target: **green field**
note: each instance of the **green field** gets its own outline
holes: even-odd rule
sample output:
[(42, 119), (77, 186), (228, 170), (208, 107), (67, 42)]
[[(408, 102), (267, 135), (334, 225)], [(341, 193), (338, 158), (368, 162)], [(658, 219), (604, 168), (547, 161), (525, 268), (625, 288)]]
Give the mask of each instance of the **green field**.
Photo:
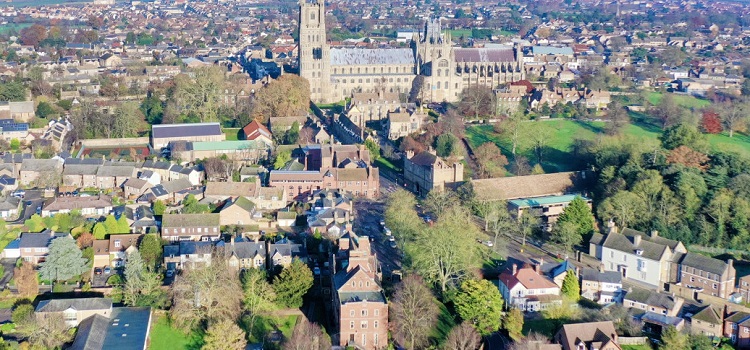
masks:
[(152, 350), (189, 349), (199, 349), (202, 342), (202, 337), (198, 334), (195, 333), (187, 335), (179, 330), (172, 328), (167, 317), (165, 316), (161, 316), (153, 323), (151, 332), (149, 349)]
[[(9, 32), (7, 31), (16, 30), (14, 31), (19, 32), (23, 29), (31, 26), (33, 24), (29, 23), (6, 23), (8, 24), (0, 25), (0, 34), (1, 32), (3, 34)], [(2, 6), (1, 4), (0, 7)]]
[[(690, 95), (672, 94), (673, 99), (675, 103), (681, 106), (688, 108), (701, 108), (706, 107), (712, 103), (708, 100), (700, 99)], [(649, 103), (653, 105), (658, 104), (661, 100), (663, 96), (663, 92), (650, 92), (646, 97)]]
[[(577, 170), (580, 166), (570, 162), (572, 147), (576, 139), (591, 140), (602, 134), (603, 122), (581, 122), (573, 120), (549, 120), (529, 123), (539, 123), (535, 126), (547, 131), (552, 136), (547, 145), (542, 165), (546, 172), (555, 172)], [(488, 141), (493, 142), (499, 146), (505, 156), (511, 159), (511, 144), (508, 139), (503, 137), (495, 132), (492, 125), (467, 126), (466, 137), (473, 149)], [(708, 141), (714, 151), (734, 152), (745, 156), (750, 157), (750, 136), (737, 133), (731, 139), (726, 134), (714, 135), (707, 135)], [(628, 126), (625, 131), (626, 136), (642, 140), (652, 140), (656, 142), (662, 130), (654, 125), (638, 121), (634, 119), (634, 123)], [(518, 149), (518, 154), (527, 157), (531, 164), (536, 164), (536, 159), (529, 145), (522, 140)]]
[(239, 140), (239, 136), (241, 129), (239, 128), (224, 128), (223, 131), (226, 137), (227, 142), (228, 141), (235, 141)]

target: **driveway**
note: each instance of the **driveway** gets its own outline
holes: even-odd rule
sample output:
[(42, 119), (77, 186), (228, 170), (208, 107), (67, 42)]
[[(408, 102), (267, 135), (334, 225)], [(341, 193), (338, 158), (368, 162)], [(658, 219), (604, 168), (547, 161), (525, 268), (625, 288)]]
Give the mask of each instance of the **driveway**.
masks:
[(0, 280), (0, 290), (4, 289), (7, 283), (9, 283), (13, 276), (15, 265), (17, 259), (13, 258), (8, 258), (0, 260), (0, 265), (2, 265), (4, 269), (4, 274)]

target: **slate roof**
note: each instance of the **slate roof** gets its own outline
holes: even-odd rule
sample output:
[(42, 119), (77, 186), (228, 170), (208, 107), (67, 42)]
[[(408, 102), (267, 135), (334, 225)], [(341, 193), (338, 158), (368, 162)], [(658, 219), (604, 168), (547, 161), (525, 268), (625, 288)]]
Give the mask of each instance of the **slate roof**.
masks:
[(425, 167), (429, 167), (436, 163), (438, 159), (436, 155), (426, 151), (424, 151), (417, 154), (407, 160), (413, 163)]
[(145, 349), (146, 345), (146, 341), (149, 333), (151, 321), (151, 309), (147, 307), (119, 307), (112, 310), (109, 324), (103, 344), (102, 349), (109, 350), (122, 350)]
[(652, 242), (644, 238), (642, 238), (639, 244), (635, 244), (635, 239), (631, 236), (626, 236), (617, 232), (612, 232), (607, 235), (603, 242), (602, 246), (615, 250), (625, 252), (631, 254), (635, 254), (638, 250), (642, 250), (641, 256), (646, 259), (657, 261), (660, 261), (664, 253), (668, 251), (669, 247), (668, 246)]
[(575, 271), (575, 266), (567, 260), (563, 261), (563, 262), (551, 269), (549, 273), (552, 278), (554, 278), (558, 276), (567, 271)]
[(513, 48), (453, 48), (456, 63), (457, 62), (480, 62), (485, 63), (494, 62), (498, 63), (503, 62), (515, 62), (515, 54)]
[(586, 188), (594, 177), (592, 173), (583, 171), (585, 172), (566, 172), (536, 175), (505, 177), (486, 179), (472, 180), (473, 187), (477, 195), (477, 200), (488, 201), (537, 197), (568, 193), (582, 192)]
[(287, 256), (302, 258), (307, 256), (307, 252), (302, 245), (298, 244), (288, 243), (271, 243), (268, 248), (270, 257), (278, 253), (283, 256)]
[(129, 177), (135, 174), (135, 166), (117, 166), (113, 165), (109, 166), (105, 165), (100, 167), (97, 172), (97, 176), (112, 177)]
[(714, 324), (722, 324), (723, 322), (720, 311), (716, 309), (713, 306), (709, 305), (706, 306), (700, 311), (694, 314), (691, 318), (693, 320), (698, 320), (709, 323)]
[(728, 268), (728, 264), (724, 261), (699, 254), (688, 252), (681, 260), (680, 264), (718, 275), (723, 275)]
[(385, 64), (391, 65), (402, 64), (413, 64), (415, 61), (412, 49), (370, 49), (348, 48), (331, 48), (330, 53), (331, 65), (362, 65)]
[(38, 172), (45, 171), (55, 171), (61, 166), (61, 162), (57, 159), (24, 159), (21, 167), (21, 171), (34, 171)]
[(109, 318), (106, 317), (99, 314), (94, 314), (79, 323), (74, 342), (68, 349), (71, 350), (98, 350), (103, 349), (104, 341), (109, 323)]
[(112, 300), (108, 298), (75, 298), (73, 299), (60, 299), (44, 300), (39, 303), (36, 308), (36, 312), (61, 312), (71, 308), (79, 311), (112, 309)]
[(601, 271), (594, 269), (586, 268), (581, 271), (581, 279), (583, 280), (603, 282), (603, 283), (622, 284), (622, 276), (619, 272), (615, 271)]
[(220, 124), (215, 122), (211, 123), (203, 123), (181, 124), (168, 124), (152, 125), (152, 138), (165, 138), (188, 137), (211, 135), (222, 135)]
[(22, 233), (20, 239), (19, 248), (38, 248), (47, 247), (50, 241), (54, 238), (51, 234), (46, 232), (40, 233)]
[[(197, 252), (204, 253), (209, 253), (213, 246), (214, 242), (208, 241), (180, 241), (179, 248), (179, 255), (185, 255), (199, 253)], [(165, 249), (165, 254), (167, 252)]]
[[(600, 322), (595, 322), (568, 324), (563, 325), (558, 334), (562, 344), (565, 349), (577, 349), (577, 344), (580, 340), (588, 345), (594, 342), (604, 345), (610, 342), (617, 344), (615, 340), (616, 336), (616, 330), (612, 321), (602, 321)], [(591, 345), (586, 348), (603, 348), (600, 346), (592, 347)]]
[(655, 293), (649, 290), (638, 288), (632, 288), (632, 290), (627, 292), (624, 298), (633, 301), (651, 306), (660, 307), (670, 310), (675, 307), (675, 301), (673, 297), (660, 293)]
[(63, 170), (63, 175), (96, 175), (99, 165), (79, 164), (67, 164), (67, 161)]
[(265, 259), (266, 251), (265, 246), (265, 242), (246, 242), (242, 241), (240, 242), (235, 242), (234, 244), (221, 242), (217, 243), (217, 247), (223, 247), (225, 254), (230, 256), (235, 255), (239, 259), (251, 259), (258, 255), (262, 255)]

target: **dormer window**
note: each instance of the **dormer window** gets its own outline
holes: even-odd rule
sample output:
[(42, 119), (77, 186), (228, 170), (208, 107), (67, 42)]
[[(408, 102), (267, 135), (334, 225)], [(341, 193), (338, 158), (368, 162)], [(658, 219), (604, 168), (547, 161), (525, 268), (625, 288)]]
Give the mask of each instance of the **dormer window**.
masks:
[(643, 250), (641, 249), (637, 249), (636, 251), (636, 255), (641, 256), (642, 256), (643, 252)]

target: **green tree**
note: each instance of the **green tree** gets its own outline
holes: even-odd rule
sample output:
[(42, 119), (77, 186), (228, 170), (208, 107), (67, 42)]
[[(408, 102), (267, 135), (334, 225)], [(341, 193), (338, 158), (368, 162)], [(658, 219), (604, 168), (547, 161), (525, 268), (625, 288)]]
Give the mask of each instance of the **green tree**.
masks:
[(573, 271), (567, 271), (566, 275), (563, 281), (561, 289), (561, 294), (571, 300), (577, 301), (580, 297), (580, 288), (578, 278)]
[(161, 200), (156, 200), (153, 204), (153, 209), (154, 215), (160, 216), (164, 214), (166, 210), (166, 206), (164, 202)]
[(286, 131), (284, 138), (284, 144), (290, 145), (292, 144), (296, 144), (299, 140), (299, 134), (300, 128), (299, 124), (296, 120), (291, 126), (289, 130)]
[(217, 323), (210, 324), (203, 339), (203, 345), (201, 349), (206, 350), (243, 350), (247, 347), (247, 342), (245, 338), (245, 332), (235, 323), (229, 320), (225, 320)]
[(503, 304), (503, 300), (497, 287), (489, 281), (485, 280), (481, 280), (467, 279), (462, 283), (457, 295), (455, 296), (454, 303), (456, 310), (461, 319), (472, 324), (481, 335), (488, 335), (494, 332), (500, 328)]
[(111, 214), (106, 217), (104, 222), (103, 223), (107, 233), (110, 234), (115, 234), (124, 233), (119, 230), (119, 226), (117, 220), (114, 216), (114, 215)]
[(206, 213), (210, 212), (210, 208), (208, 205), (199, 203), (197, 199), (196, 199), (194, 195), (190, 194), (182, 202), (183, 206), (182, 213), (185, 214), (195, 214)]
[(377, 160), (380, 156), (380, 146), (375, 141), (371, 139), (367, 139), (364, 143), (365, 147), (369, 150), (370, 156), (373, 161)]
[(619, 191), (613, 196), (605, 199), (598, 207), (598, 215), (604, 220), (613, 220), (622, 228), (628, 227), (637, 223), (645, 216), (646, 208), (645, 204), (641, 198), (631, 192), (625, 191)]
[(275, 310), (276, 306), (274, 303), (276, 296), (273, 288), (267, 280), (267, 276), (265, 271), (260, 269), (253, 268), (245, 270), (242, 276), (242, 281), (244, 292), (244, 304), (245, 310), (248, 314), (249, 320), (248, 325), (254, 326), (259, 315)]
[(158, 235), (159, 234), (145, 234), (141, 240), (138, 249), (146, 267), (151, 271), (157, 271), (162, 259), (162, 241)]
[(20, 148), (20, 144), (21, 146), (20, 140), (19, 140), (15, 138), (10, 140), (10, 146), (11, 150), (16, 151), (18, 151)]
[(37, 108), (35, 114), (38, 118), (47, 118), (57, 113), (55, 109), (50, 103), (43, 101), (37, 105)]
[(582, 241), (582, 237), (577, 230), (577, 226), (572, 222), (564, 222), (555, 225), (551, 233), (551, 239), (556, 243), (561, 245), (566, 253), (571, 252), (573, 247), (578, 244)]
[(511, 308), (504, 316), (502, 321), (503, 327), (508, 333), (511, 338), (515, 341), (520, 340), (523, 336), (522, 332), (524, 321), (523, 314), (519, 308)]
[(276, 157), (274, 161), (274, 169), (281, 169), (285, 164), (291, 160), (291, 152), (286, 150), (282, 151), (277, 152)]
[(661, 339), (662, 343), (658, 349), (664, 350), (671, 349), (689, 349), (689, 340), (687, 335), (680, 332), (674, 326), (670, 326), (662, 331)]
[(141, 111), (144, 115), (148, 123), (153, 125), (162, 123), (164, 111), (163, 103), (156, 94), (152, 94), (145, 98), (140, 107)]
[(161, 287), (162, 283), (160, 274), (149, 270), (139, 251), (135, 250), (129, 254), (125, 267), (125, 283), (122, 289), (123, 300), (126, 305), (143, 307), (147, 306), (156, 307), (166, 307), (168, 303), (167, 294)]
[(442, 134), (436, 138), (436, 152), (438, 156), (443, 157), (447, 157), (458, 154), (460, 150), (459, 140), (455, 136), (451, 134)]
[(130, 225), (127, 220), (126, 216), (124, 215), (125, 214), (121, 215), (119, 219), (117, 219), (118, 232), (121, 233), (130, 233)]
[(53, 239), (49, 246), (49, 253), (44, 262), (40, 263), (40, 268), (39, 272), (41, 277), (50, 280), (65, 281), (82, 274), (89, 270), (87, 259), (83, 258), (81, 251), (72, 237), (67, 236)]
[(217, 121), (221, 96), (221, 92), (224, 88), (225, 84), (224, 74), (220, 67), (216, 66), (196, 68), (192, 75), (184, 74), (180, 74), (174, 78), (175, 85), (168, 100), (165, 116), (170, 121), (190, 120), (191, 119), (202, 122)]
[(393, 230), (393, 234), (401, 243), (407, 243), (416, 239), (417, 235), (423, 228), (424, 224), (415, 210), (416, 198), (412, 193), (402, 189), (399, 189), (389, 195), (386, 205), (385, 216), (385, 222), (387, 226)]
[(26, 226), (30, 233), (31, 232), (39, 232), (45, 229), (45, 225), (43, 220), (40, 215), (36, 214), (34, 214), (28, 219), (24, 222), (24, 226)]
[(478, 229), (471, 219), (470, 213), (463, 207), (457, 205), (446, 210), (434, 225), (417, 233), (417, 237), (412, 242), (406, 241), (405, 251), (411, 259), (413, 268), (429, 282), (437, 286), (444, 296), (448, 288), (453, 286), (479, 264), (478, 247), (475, 242), (478, 235)]
[(594, 217), (588, 204), (581, 196), (576, 196), (563, 211), (558, 218), (557, 223), (558, 225), (566, 222), (572, 222), (575, 226), (577, 231), (580, 236), (586, 236), (594, 231)]
[(697, 126), (685, 123), (681, 123), (668, 128), (664, 131), (660, 137), (663, 147), (669, 150), (675, 149), (680, 146), (686, 146), (700, 152), (704, 152), (709, 149), (709, 147), (705, 135), (698, 130)]
[(100, 222), (95, 224), (93, 228), (93, 232), (92, 232), (95, 238), (95, 239), (102, 240), (100, 239), (105, 239), (107, 235), (107, 230), (104, 224)]
[(295, 308), (301, 307), (303, 303), (303, 297), (312, 286), (314, 281), (312, 272), (300, 259), (295, 259), (288, 267), (284, 268), (280, 274), (274, 278), (273, 288), (276, 294), (276, 302), (286, 307)]

